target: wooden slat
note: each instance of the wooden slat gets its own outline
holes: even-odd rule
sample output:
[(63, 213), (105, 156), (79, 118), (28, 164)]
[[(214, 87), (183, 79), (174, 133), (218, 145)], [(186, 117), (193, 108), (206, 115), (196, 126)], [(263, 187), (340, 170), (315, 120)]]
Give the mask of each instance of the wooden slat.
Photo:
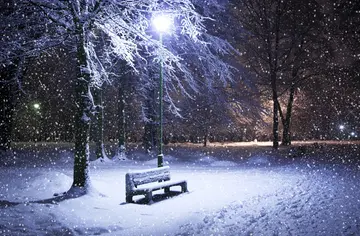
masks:
[(145, 170), (133, 172), (130, 172), (126, 174), (126, 188), (130, 190), (135, 188), (139, 185), (155, 182), (162, 181), (166, 181), (170, 180), (170, 171), (168, 166), (157, 168)]

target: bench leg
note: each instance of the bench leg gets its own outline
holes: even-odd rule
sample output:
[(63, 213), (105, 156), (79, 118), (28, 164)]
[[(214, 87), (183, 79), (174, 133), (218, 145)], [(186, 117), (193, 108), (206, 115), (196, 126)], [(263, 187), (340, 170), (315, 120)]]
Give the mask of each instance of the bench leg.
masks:
[(187, 186), (187, 182), (185, 182), (181, 184), (181, 188), (183, 193), (186, 192), (188, 192)]
[(146, 198), (149, 204), (153, 203), (152, 198), (152, 192), (150, 191), (146, 193)]
[(126, 202), (129, 203), (134, 202), (132, 200), (132, 196), (131, 195), (127, 195), (126, 198)]

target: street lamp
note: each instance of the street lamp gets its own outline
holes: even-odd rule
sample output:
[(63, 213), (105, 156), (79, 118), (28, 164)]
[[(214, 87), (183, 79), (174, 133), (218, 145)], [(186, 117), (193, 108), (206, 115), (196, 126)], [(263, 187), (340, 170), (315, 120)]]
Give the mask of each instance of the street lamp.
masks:
[[(158, 167), (162, 167), (163, 165), (163, 58), (160, 58), (160, 70), (159, 91), (159, 136), (158, 155)], [(161, 47), (162, 45), (162, 34), (164, 33), (169, 29), (171, 24), (171, 20), (169, 16), (163, 15), (158, 15), (154, 17), (152, 21), (154, 26), (156, 30), (159, 34), (159, 39)]]
[[(36, 117), (35, 130), (35, 142), (38, 141), (40, 135), (38, 134), (40, 133), (39, 128), (39, 119), (40, 118)], [(41, 112), (40, 114), (40, 105), (39, 103), (35, 103), (34, 102), (33, 107), (35, 111), (36, 116), (40, 116)]]
[(344, 125), (340, 125), (339, 128), (342, 132), (343, 131), (345, 127)]
[(32, 106), (37, 110), (40, 109), (40, 104), (36, 103)]
[(167, 32), (169, 29), (172, 23), (172, 20), (170, 16), (166, 15), (158, 15), (153, 18), (153, 24), (157, 32), (158, 31), (160, 34), (161, 37), (161, 34)]

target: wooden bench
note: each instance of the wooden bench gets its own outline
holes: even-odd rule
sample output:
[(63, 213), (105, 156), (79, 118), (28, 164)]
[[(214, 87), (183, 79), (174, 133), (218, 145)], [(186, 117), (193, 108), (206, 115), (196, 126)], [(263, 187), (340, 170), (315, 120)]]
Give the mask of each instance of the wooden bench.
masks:
[(181, 186), (181, 192), (187, 192), (187, 183), (185, 180), (177, 181), (170, 180), (170, 171), (169, 166), (164, 166), (166, 167), (162, 167), (151, 169), (143, 170), (126, 173), (126, 202), (128, 203), (133, 202), (132, 198), (136, 195), (144, 195), (148, 203), (152, 203), (152, 192), (158, 190), (164, 189), (165, 194), (170, 192), (170, 187), (175, 186)]

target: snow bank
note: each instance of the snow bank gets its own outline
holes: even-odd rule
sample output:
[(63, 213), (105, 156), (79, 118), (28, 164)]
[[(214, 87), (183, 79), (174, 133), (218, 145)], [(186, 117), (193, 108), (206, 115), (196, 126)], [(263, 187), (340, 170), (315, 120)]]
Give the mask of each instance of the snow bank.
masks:
[(254, 157), (250, 157), (247, 161), (247, 164), (251, 165), (260, 166), (267, 165), (271, 165), (272, 163), (270, 158), (266, 156), (252, 156)]
[(59, 172), (55, 172), (47, 173), (43, 173), (33, 178), (26, 181), (26, 189), (32, 189), (36, 191), (46, 191), (55, 192), (60, 190), (58, 189), (67, 189), (72, 183), (72, 179), (71, 177)]
[(210, 164), (215, 162), (218, 161), (218, 158), (217, 158), (213, 156), (207, 155), (205, 156), (204, 156), (198, 159), (198, 163), (201, 164)]
[[(176, 162), (178, 159), (175, 157), (171, 155), (165, 155), (163, 159), (164, 160), (164, 164), (166, 165)], [(159, 159), (155, 158), (147, 161), (142, 162), (146, 165), (155, 166), (157, 166), (158, 160)]]
[(237, 166), (237, 163), (236, 163), (232, 161), (215, 161), (211, 163), (210, 166), (217, 167), (230, 167)]

